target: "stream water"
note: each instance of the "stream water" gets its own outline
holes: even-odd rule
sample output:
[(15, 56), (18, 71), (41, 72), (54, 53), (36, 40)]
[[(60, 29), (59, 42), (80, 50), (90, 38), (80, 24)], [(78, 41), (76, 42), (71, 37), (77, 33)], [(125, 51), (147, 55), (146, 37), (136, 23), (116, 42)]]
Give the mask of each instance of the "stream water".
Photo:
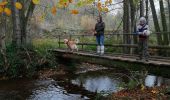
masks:
[[(93, 99), (90, 97), (94, 97), (95, 93), (93, 92), (98, 92), (98, 93), (102, 91), (114, 92), (118, 91), (118, 89), (119, 83), (128, 81), (127, 80), (127, 79), (122, 77), (119, 75), (112, 74), (114, 73), (114, 71), (106, 70), (101, 70), (103, 71), (88, 72), (80, 74), (75, 75), (72, 77), (61, 77), (63, 76), (51, 78), (42, 80), (38, 79), (32, 80), (34, 79), (20, 79), (16, 80), (0, 81), (0, 100), (82, 100)], [(170, 80), (162, 77), (158, 77), (153, 75), (148, 75), (145, 79), (145, 85), (150, 87), (152, 86), (164, 84), (170, 84)]]

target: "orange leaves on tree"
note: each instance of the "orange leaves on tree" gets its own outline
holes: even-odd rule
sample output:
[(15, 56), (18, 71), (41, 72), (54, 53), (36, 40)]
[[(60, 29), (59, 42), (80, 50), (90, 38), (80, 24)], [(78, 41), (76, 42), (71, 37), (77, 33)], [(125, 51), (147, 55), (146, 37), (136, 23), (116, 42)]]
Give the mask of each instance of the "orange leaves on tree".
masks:
[(112, 0), (109, 0), (109, 3), (112, 4)]
[[(112, 3), (112, 0), (106, 0), (105, 3), (105, 4), (103, 4), (99, 1), (101, 0), (98, 0), (97, 4), (97, 8), (99, 12), (109, 12), (109, 10), (107, 6), (109, 3)], [(105, 7), (103, 6), (105, 5)]]
[(16, 8), (20, 10), (21, 8), (22, 10), (22, 4), (20, 2), (16, 2), (15, 5)]
[(74, 14), (75, 15), (79, 13), (79, 11), (74, 9), (75, 10), (71, 10), (71, 14)]
[(11, 10), (9, 8), (5, 8), (5, 6), (9, 3), (5, 1), (1, 1), (3, 2), (0, 2), (0, 13), (4, 13), (3, 12), (7, 15), (10, 16), (11, 14)]
[(62, 5), (63, 5), (64, 1), (63, 0), (59, 0), (59, 4)]
[(52, 7), (51, 12), (53, 15), (56, 15), (57, 11), (57, 9), (54, 5), (54, 7)]
[(11, 14), (11, 10), (9, 8), (5, 8), (4, 11), (6, 14), (6, 15), (10, 16)]
[(3, 13), (3, 9), (4, 11), (3, 7), (0, 6), (0, 14)]
[(0, 2), (0, 6), (4, 6), (9, 2), (4, 1), (2, 2)]
[(97, 4), (98, 11), (101, 12), (102, 10), (102, 3), (99, 1), (101, 0), (99, 0)]
[(62, 4), (64, 5), (62, 6), (67, 7), (68, 5), (68, 3), (66, 2)]
[(65, 7), (67, 7), (69, 4), (70, 3), (66, 0), (59, 0), (59, 5)]
[(40, 0), (32, 0), (33, 4), (38, 5), (36, 4), (40, 4)]
[(72, 3), (73, 1), (74, 0), (69, 0), (69, 3)]
[(98, 8), (102, 6), (101, 2), (98, 2), (97, 5)]

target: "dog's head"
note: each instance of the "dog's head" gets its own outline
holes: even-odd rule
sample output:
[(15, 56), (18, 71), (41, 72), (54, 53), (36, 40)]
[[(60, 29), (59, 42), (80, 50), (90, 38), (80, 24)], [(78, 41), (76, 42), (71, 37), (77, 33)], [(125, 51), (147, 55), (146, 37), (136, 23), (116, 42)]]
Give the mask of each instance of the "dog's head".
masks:
[(68, 39), (64, 39), (64, 40), (65, 45), (68, 41)]

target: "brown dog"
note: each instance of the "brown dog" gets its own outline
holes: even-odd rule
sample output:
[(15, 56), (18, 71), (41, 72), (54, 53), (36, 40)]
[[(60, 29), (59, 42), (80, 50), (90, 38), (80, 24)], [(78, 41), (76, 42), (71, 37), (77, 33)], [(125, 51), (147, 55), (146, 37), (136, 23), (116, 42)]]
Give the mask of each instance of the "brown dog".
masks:
[(78, 48), (76, 44), (80, 41), (78, 39), (72, 40), (64, 39), (64, 42), (71, 51), (75, 51), (74, 50), (78, 51)]

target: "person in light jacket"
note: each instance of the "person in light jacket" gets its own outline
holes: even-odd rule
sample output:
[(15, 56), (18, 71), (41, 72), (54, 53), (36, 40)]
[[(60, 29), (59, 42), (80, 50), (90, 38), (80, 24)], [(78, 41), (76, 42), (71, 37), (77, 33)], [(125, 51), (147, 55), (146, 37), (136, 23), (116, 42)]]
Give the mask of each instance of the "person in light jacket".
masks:
[(139, 20), (139, 24), (137, 26), (137, 33), (139, 37), (138, 47), (138, 51), (139, 57), (137, 60), (142, 60), (144, 58), (145, 61), (148, 61), (149, 56), (148, 49), (148, 41), (150, 33), (149, 30), (149, 26), (148, 25), (145, 17), (141, 17)]

